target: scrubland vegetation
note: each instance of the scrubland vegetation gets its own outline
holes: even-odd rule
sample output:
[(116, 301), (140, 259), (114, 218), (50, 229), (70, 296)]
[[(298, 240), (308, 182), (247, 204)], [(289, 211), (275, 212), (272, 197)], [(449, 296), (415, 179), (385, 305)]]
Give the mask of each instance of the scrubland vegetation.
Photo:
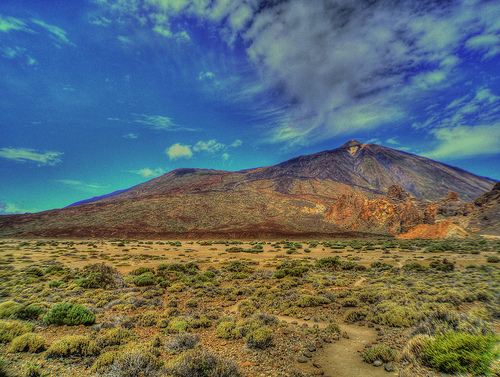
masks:
[(69, 375), (122, 376), (292, 376), (335, 375), (335, 364), (316, 361), (332, 359), (359, 329), (365, 329), (363, 346), (344, 362), (365, 364), (374, 371), (412, 371), (412, 376), (467, 375), (500, 375), (499, 325), (500, 321), (500, 240), (477, 239), (432, 241), (359, 240), (325, 241), (149, 241), (127, 240), (60, 241), (48, 240), (0, 240), (0, 376), (62, 376)]

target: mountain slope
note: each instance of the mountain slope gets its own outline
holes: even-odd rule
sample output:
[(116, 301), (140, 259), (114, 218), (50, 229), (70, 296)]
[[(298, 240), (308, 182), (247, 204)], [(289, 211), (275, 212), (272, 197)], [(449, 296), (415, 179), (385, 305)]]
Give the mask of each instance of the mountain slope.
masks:
[(448, 191), (455, 191), (463, 201), (469, 201), (491, 189), (496, 181), (486, 178), (480, 177), (458, 168), (447, 165), (419, 156), (374, 144), (363, 144), (353, 140), (336, 149), (305, 156), (298, 157), (249, 175), (253, 178), (278, 179), (287, 177), (327, 179), (380, 194), (385, 194), (390, 186), (398, 185), (418, 199), (428, 201), (434, 201), (445, 196)]
[(496, 182), (428, 159), (381, 146), (351, 141), (339, 148), (293, 159), (274, 166), (233, 172), (195, 169), (179, 169), (126, 190), (96, 198), (90, 202), (61, 209), (32, 214), (6, 216), (0, 217), (0, 236), (101, 237), (244, 237), (307, 235), (332, 235), (350, 231), (383, 234), (397, 234), (421, 223), (430, 223), (435, 220), (428, 206), (430, 202), (442, 197), (450, 190), (456, 191), (461, 199), (474, 198), (489, 191)]

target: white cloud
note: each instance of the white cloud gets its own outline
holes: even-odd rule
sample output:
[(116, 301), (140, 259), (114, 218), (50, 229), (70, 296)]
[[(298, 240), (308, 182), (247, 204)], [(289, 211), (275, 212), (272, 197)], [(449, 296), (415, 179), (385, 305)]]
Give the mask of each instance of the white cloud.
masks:
[(130, 139), (136, 139), (138, 138), (137, 134), (132, 133), (130, 133), (122, 136), (125, 138)]
[(236, 140), (228, 146), (235, 148), (236, 148), (242, 145), (243, 144), (241, 140), (239, 139)]
[(231, 156), (227, 153), (223, 153), (225, 154), (221, 154), (223, 155), (221, 156), (224, 161), (227, 161), (230, 157)]
[(188, 131), (197, 131), (194, 129), (182, 126), (173, 122), (172, 118), (157, 115), (153, 116), (143, 114), (137, 115), (139, 114), (134, 114), (137, 118), (134, 122), (143, 124), (147, 126), (152, 129), (158, 130), (169, 131), (181, 131), (179, 130)]
[(175, 160), (181, 158), (185, 158), (190, 159), (193, 155), (193, 153), (190, 146), (188, 145), (182, 145), (179, 143), (177, 143), (173, 145), (166, 149), (165, 153), (169, 156), (170, 160)]
[(35, 162), (39, 166), (54, 165), (62, 161), (60, 157), (64, 154), (62, 152), (48, 151), (44, 153), (40, 153), (33, 149), (25, 148), (2, 148), (0, 151), (0, 157), (20, 162)]
[(491, 125), (465, 126), (447, 127), (434, 130), (432, 132), (440, 144), (432, 151), (422, 154), (423, 156), (435, 159), (455, 159), (464, 158), (481, 155), (500, 153), (500, 123), (496, 123)]
[(211, 72), (200, 72), (198, 76), (199, 81), (208, 80), (206, 79), (211, 80), (215, 78), (215, 74)]
[(117, 39), (121, 42), (125, 44), (130, 44), (132, 42), (130, 38), (123, 36), (118, 36)]
[(0, 215), (17, 214), (27, 213), (31, 213), (39, 211), (38, 209), (27, 209), (20, 207), (19, 208), (19, 204), (0, 201)]
[(207, 142), (203, 141), (199, 141), (193, 146), (193, 150), (194, 152), (203, 151), (210, 153), (215, 153), (221, 150), (226, 148), (225, 144), (219, 143), (214, 139), (212, 139)]
[(129, 171), (132, 173), (140, 175), (144, 177), (149, 178), (157, 177), (166, 173), (165, 172), (162, 168), (153, 169), (155, 170), (148, 168), (144, 168), (134, 171)]

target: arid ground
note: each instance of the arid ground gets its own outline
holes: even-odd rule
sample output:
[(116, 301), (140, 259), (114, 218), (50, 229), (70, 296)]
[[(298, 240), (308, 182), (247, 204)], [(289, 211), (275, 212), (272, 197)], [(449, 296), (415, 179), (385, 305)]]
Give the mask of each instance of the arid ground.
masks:
[[(145, 240), (100, 240), (0, 239), (0, 334), (3, 371), (13, 376), (68, 376), (79, 375), (114, 376), (189, 376), (199, 372), (207, 376), (435, 376), (464, 373), (500, 373), (498, 358), (498, 338), (500, 319), (500, 239), (479, 237), (462, 240), (294, 240), (151, 241)], [(469, 355), (457, 364), (450, 355), (462, 352), (446, 348), (461, 342), (482, 356), (479, 361)]]

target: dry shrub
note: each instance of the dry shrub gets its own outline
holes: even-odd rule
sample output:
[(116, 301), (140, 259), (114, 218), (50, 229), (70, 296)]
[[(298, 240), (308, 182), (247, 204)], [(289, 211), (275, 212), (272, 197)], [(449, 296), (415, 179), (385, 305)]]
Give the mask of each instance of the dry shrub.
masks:
[(424, 346), (429, 339), (431, 339), (430, 335), (424, 334), (419, 334), (409, 340), (401, 355), (401, 360), (411, 362), (409, 363), (417, 364), (423, 358), (424, 352)]
[(38, 353), (44, 351), (46, 348), (46, 343), (44, 337), (38, 334), (32, 333), (27, 333), (13, 339), (10, 346), (9, 351), (13, 353), (20, 352)]
[(194, 350), (189, 352), (172, 365), (167, 368), (166, 375), (176, 377), (240, 377), (241, 375), (235, 363), (229, 360), (224, 359), (209, 351), (202, 349), (200, 350)]
[(71, 356), (90, 356), (99, 354), (99, 349), (95, 342), (88, 337), (79, 335), (73, 336), (68, 336), (58, 340), (51, 345), (47, 351), (46, 356), (48, 358), (55, 358)]

